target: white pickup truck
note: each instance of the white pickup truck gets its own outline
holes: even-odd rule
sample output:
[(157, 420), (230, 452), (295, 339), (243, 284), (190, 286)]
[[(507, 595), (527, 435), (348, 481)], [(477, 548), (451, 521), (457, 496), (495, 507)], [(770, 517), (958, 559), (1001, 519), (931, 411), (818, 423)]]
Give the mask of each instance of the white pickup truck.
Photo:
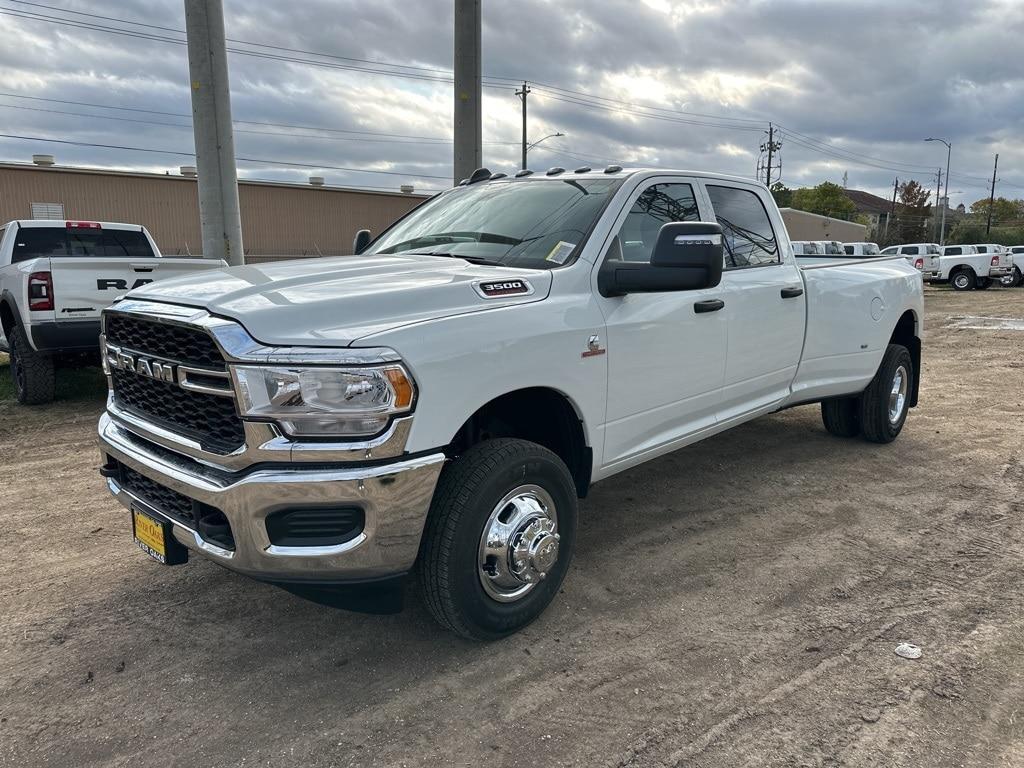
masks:
[(104, 222), (36, 220), (16, 220), (0, 226), (0, 350), (9, 351), (17, 399), (23, 404), (39, 404), (53, 400), (57, 366), (99, 362), (100, 312), (118, 296), (152, 281), (227, 266), (223, 261), (162, 257), (150, 234), (140, 225)]
[(1009, 249), (1014, 266), (1009, 285), (1012, 287), (1018, 287), (1024, 284), (1024, 245), (1010, 246)]
[(987, 289), (993, 282), (1012, 274), (1013, 264), (1009, 253), (981, 253), (977, 245), (947, 245), (941, 247), (939, 256), (932, 259), (931, 266), (926, 266), (922, 274), (924, 280), (933, 283), (950, 283), (956, 291), (967, 291), (975, 289)]
[(358, 256), (250, 266), (140, 287), (104, 312), (104, 355), (112, 392), (98, 430), (109, 491), (129, 509), (137, 546), (163, 563), (181, 563), (192, 553), (311, 598), (374, 611), (396, 610), (401, 578), (416, 569), (427, 605), (441, 624), (462, 636), (484, 639), (508, 635), (534, 619), (558, 593), (577, 540), (577, 504), (591, 484), (757, 417), (797, 405), (820, 402), (825, 429), (836, 435), (886, 444), (897, 437), (917, 400), (923, 313), (922, 280), (904, 258), (846, 259), (820, 266), (798, 267), (779, 211), (766, 187), (738, 177), (662, 170), (626, 170), (613, 166), (601, 171), (493, 174), (481, 168), (467, 182), (424, 203), (373, 240), (365, 232), (356, 238)]

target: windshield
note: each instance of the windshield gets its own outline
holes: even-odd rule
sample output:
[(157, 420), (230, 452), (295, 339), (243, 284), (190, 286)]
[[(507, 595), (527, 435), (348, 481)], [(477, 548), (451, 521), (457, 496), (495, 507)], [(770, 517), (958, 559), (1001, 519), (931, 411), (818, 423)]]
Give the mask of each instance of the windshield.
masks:
[(555, 178), (516, 181), (512, 180), (483, 183), (457, 188), (441, 195), (420, 207), (384, 234), (363, 253), (368, 255), (397, 253), (447, 255), (507, 266), (548, 269), (564, 265), (576, 256), (578, 249), (622, 180), (615, 178)]
[(939, 247), (934, 245), (928, 245), (926, 250), (927, 254), (932, 255), (936, 255), (940, 253)]

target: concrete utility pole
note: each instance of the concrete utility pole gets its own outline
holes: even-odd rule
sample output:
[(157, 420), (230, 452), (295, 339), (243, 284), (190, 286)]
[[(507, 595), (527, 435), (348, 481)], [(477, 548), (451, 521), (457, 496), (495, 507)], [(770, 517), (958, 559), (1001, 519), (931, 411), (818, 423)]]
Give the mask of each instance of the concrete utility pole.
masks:
[(483, 165), (482, 154), (482, 98), (481, 51), (482, 23), (481, 0), (454, 0), (454, 159), (453, 180), (456, 185)]
[(997, 172), (999, 155), (996, 153), (993, 174), (991, 188), (987, 222), (986, 229), (986, 237), (989, 237), (992, 221), (995, 193), (996, 176)]
[(191, 91), (203, 252), (203, 258), (222, 258), (232, 265), (244, 265), (244, 259), (230, 101), (225, 34), (222, 0), (184, 0)]
[(531, 90), (525, 80), (521, 90), (514, 91), (516, 95), (521, 97), (522, 105), (522, 138), (521, 161), (521, 169), (527, 169), (527, 156), (528, 150), (527, 127), (527, 97)]

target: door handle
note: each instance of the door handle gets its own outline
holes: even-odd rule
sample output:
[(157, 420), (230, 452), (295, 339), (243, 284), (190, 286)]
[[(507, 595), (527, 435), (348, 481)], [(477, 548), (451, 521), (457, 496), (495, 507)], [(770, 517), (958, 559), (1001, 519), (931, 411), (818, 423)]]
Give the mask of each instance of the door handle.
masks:
[(704, 313), (715, 312), (722, 309), (725, 305), (724, 301), (717, 299), (707, 300), (699, 301), (694, 304), (694, 309), (695, 313)]
[(781, 289), (780, 293), (782, 298), (785, 299), (795, 298), (801, 296), (804, 292), (802, 287), (789, 287)]

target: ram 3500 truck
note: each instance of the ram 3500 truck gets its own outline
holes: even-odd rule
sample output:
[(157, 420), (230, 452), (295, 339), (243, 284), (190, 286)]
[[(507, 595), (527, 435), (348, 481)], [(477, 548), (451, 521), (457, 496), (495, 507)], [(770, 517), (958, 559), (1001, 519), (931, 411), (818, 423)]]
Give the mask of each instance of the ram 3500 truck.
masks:
[(897, 437), (918, 397), (923, 300), (921, 275), (901, 257), (849, 260), (801, 268), (795, 261), (780, 213), (764, 185), (708, 173), (611, 168), (494, 175), (482, 168), (464, 183), (424, 203), (371, 241), (365, 231), (356, 238), (358, 256), (239, 267), (137, 288), (104, 313), (104, 356), (112, 388), (99, 433), (108, 488), (129, 510), (136, 544), (158, 560), (174, 564), (197, 554), (244, 574), (323, 601), (370, 594), (363, 610), (390, 610), (401, 579), (416, 570), (429, 609), (442, 625), (469, 638), (493, 638), (511, 633), (536, 618), (558, 593), (575, 548), (578, 501), (593, 483), (752, 419), (795, 405), (819, 403), (827, 431), (885, 444)]
[(24, 404), (41, 404), (53, 399), (57, 366), (99, 362), (100, 311), (129, 290), (157, 280), (227, 266), (223, 261), (162, 257), (149, 233), (139, 225), (103, 222), (36, 220), (11, 221), (0, 227), (0, 350), (9, 351), (17, 400)]
[(977, 245), (947, 245), (941, 247), (939, 256), (933, 259), (930, 266), (926, 266), (922, 274), (925, 281), (933, 283), (949, 283), (956, 291), (967, 291), (976, 289), (988, 289), (994, 280), (999, 280), (1012, 274), (1013, 264), (1011, 255), (1004, 253), (988, 253), (980, 251)]

